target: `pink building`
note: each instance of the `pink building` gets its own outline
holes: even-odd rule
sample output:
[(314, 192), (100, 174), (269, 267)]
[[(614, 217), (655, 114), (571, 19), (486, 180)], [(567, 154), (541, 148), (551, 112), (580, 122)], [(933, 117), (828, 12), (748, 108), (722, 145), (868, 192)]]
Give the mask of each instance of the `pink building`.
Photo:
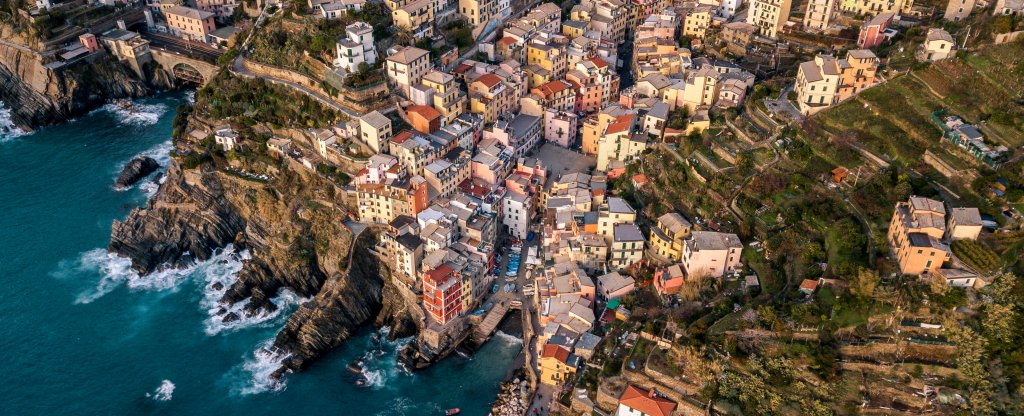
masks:
[(677, 293), (685, 279), (683, 271), (678, 263), (656, 270), (654, 277), (654, 283), (657, 290), (660, 295), (668, 295)]
[(867, 49), (875, 48), (883, 42), (886, 38), (884, 32), (888, 27), (894, 17), (894, 13), (880, 13), (867, 22), (865, 22), (861, 28), (857, 43), (860, 48)]
[(498, 140), (492, 138), (481, 140), (477, 148), (477, 153), (473, 158), (471, 164), (471, 174), (473, 178), (491, 187), (497, 186), (499, 182), (505, 179), (513, 167), (513, 155), (510, 149), (501, 144)]
[(576, 114), (569, 112), (560, 111), (552, 108), (545, 111), (544, 120), (544, 139), (549, 142), (553, 143), (566, 148), (570, 147), (575, 143), (578, 129), (578, 118)]
[(80, 36), (79, 39), (83, 47), (87, 49), (90, 53), (96, 51), (99, 47), (97, 39), (95, 35), (90, 33), (87, 33)]

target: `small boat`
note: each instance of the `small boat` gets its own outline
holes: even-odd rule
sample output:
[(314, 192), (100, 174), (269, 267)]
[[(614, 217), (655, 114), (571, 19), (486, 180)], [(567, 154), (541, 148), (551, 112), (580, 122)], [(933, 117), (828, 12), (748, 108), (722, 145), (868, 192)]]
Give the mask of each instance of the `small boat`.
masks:
[(460, 413), (462, 411), (458, 408), (453, 408), (445, 411), (445, 415), (451, 416), (449, 415), (456, 415)]

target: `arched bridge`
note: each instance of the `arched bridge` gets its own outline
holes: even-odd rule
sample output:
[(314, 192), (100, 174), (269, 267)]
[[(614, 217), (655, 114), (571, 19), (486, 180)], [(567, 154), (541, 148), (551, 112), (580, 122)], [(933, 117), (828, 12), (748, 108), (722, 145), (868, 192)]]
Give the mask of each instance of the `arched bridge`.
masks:
[(195, 84), (201, 86), (208, 82), (214, 77), (218, 70), (217, 66), (206, 61), (188, 57), (175, 52), (155, 47), (151, 47), (151, 53), (154, 61), (158, 63), (164, 68), (169, 70), (175, 78), (181, 81)]

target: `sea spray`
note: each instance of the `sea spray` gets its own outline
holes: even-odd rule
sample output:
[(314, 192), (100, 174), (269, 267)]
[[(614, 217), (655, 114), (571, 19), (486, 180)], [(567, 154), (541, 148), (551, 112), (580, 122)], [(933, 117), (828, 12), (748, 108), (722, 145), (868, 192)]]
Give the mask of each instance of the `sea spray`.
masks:
[(15, 126), (13, 120), (12, 121), (11, 109), (7, 107), (5, 103), (0, 102), (0, 143), (24, 135), (28, 133)]
[[(217, 266), (211, 268), (206, 272), (203, 297), (199, 305), (207, 311), (208, 317), (204, 322), (204, 332), (211, 337), (225, 331), (231, 331), (256, 326), (266, 326), (277, 322), (277, 318), (286, 316), (285, 312), (289, 312), (302, 303), (312, 299), (302, 297), (289, 288), (280, 289), (278, 294), (269, 300), (277, 307), (272, 311), (266, 311), (250, 316), (243, 310), (251, 298), (247, 298), (233, 304), (224, 303), (220, 301), (225, 293), (237, 279), (237, 274), (241, 269), (244, 261), (251, 257), (247, 251), (243, 251), (230, 261), (226, 261)], [(236, 319), (224, 321), (228, 315), (232, 315)]]
[(146, 397), (158, 401), (169, 401), (172, 399), (175, 388), (175, 384), (170, 381), (165, 379), (160, 383), (162, 384), (151, 393), (146, 393)]
[(286, 383), (283, 378), (275, 378), (274, 373), (281, 367), (283, 362), (291, 355), (275, 349), (272, 338), (261, 344), (250, 356), (244, 358), (241, 368), (245, 380), (234, 390), (242, 395), (250, 395), (271, 392), (279, 392), (285, 389)]
[(505, 333), (500, 330), (495, 332), (494, 338), (499, 339), (509, 344), (523, 344), (523, 340), (519, 337)]
[(132, 102), (129, 107), (125, 108), (116, 104), (108, 104), (103, 106), (102, 110), (115, 114), (118, 118), (118, 124), (134, 126), (150, 126), (156, 124), (160, 118), (167, 110), (167, 106), (163, 104), (141, 104)]
[(206, 272), (211, 267), (230, 260), (236, 255), (234, 247), (230, 244), (223, 249), (216, 250), (211, 258), (205, 261), (197, 262), (183, 268), (168, 268), (141, 276), (131, 267), (131, 260), (101, 248), (90, 250), (82, 254), (75, 261), (62, 261), (53, 275), (59, 278), (76, 275), (83, 272), (91, 272), (101, 275), (100, 279), (94, 287), (79, 294), (75, 299), (75, 304), (88, 304), (124, 285), (132, 290), (155, 291), (162, 291), (176, 288), (196, 272)]

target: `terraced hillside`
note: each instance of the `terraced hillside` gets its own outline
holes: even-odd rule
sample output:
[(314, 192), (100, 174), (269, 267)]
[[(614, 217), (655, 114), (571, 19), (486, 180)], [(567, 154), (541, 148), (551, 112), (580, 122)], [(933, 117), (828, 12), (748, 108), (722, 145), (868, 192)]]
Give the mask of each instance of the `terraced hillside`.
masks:
[(948, 157), (942, 157), (952, 164), (973, 163), (969, 158), (952, 157), (951, 150), (941, 147), (939, 139), (942, 132), (930, 120), (932, 112), (945, 108), (969, 122), (978, 124), (987, 138), (1013, 149), (1024, 145), (1024, 42), (1017, 42), (989, 47), (961, 58), (952, 59), (913, 70), (909, 74), (896, 76), (885, 84), (866, 91), (856, 98), (820, 114), (817, 118), (824, 127), (835, 133), (852, 130), (866, 147), (889, 158), (910, 163), (920, 159), (926, 149)]

